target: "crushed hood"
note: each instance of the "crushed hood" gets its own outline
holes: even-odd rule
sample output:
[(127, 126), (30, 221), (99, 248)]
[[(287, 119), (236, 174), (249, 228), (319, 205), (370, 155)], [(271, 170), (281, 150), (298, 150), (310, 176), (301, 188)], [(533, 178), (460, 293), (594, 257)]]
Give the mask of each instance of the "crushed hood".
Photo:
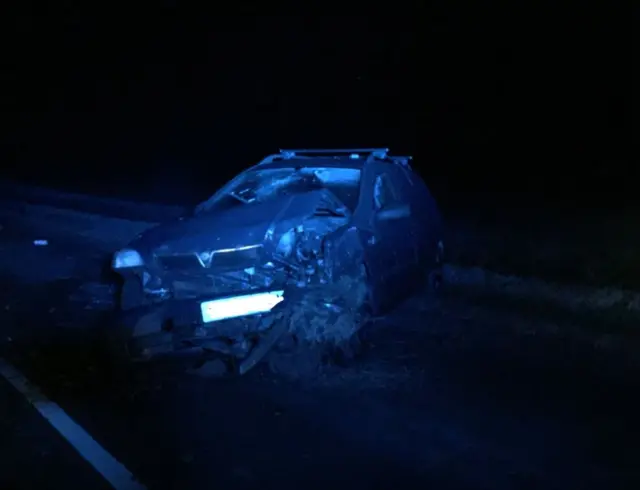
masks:
[(248, 204), (242, 204), (227, 210), (202, 214), (165, 223), (150, 229), (140, 235), (129, 245), (143, 253), (157, 253), (161, 255), (181, 254), (238, 247), (263, 243), (269, 235), (277, 234), (279, 230), (285, 231), (313, 214), (320, 208), (341, 207), (340, 201), (329, 190), (323, 189), (278, 197), (267, 201)]

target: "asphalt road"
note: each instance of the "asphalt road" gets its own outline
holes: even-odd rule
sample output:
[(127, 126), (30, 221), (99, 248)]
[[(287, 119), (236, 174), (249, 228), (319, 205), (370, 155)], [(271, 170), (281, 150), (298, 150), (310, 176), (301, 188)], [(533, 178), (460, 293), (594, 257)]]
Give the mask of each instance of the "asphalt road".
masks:
[[(373, 329), (370, 348), (352, 366), (327, 369), (312, 379), (291, 381), (257, 369), (238, 379), (218, 379), (189, 375), (172, 365), (153, 365), (126, 377), (112, 370), (100, 342), (100, 330), (110, 326), (107, 304), (90, 304), (89, 297), (107, 293), (96, 283), (102, 262), (89, 248), (77, 247), (71, 254), (65, 244), (34, 248), (28, 236), (9, 234), (0, 237), (0, 274), (3, 304), (0, 314), (0, 356), (7, 359), (148, 488), (317, 488), (331, 486), (338, 488), (531, 489), (640, 488), (638, 433), (638, 369), (628, 345), (637, 346), (637, 339), (610, 339), (606, 345), (597, 345), (575, 334), (581, 327), (565, 318), (561, 324), (543, 313), (535, 315), (454, 296), (439, 299), (415, 298)], [(107, 484), (14, 388), (0, 378), (0, 449), (0, 488), (57, 488), (61, 487), (108, 488)]]

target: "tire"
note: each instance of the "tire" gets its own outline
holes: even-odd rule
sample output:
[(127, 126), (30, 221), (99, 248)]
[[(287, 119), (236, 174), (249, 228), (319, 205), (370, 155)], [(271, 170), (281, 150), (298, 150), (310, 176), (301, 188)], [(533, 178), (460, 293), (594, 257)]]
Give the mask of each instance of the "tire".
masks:
[[(114, 363), (123, 366), (131, 364), (134, 360), (134, 353), (130, 351), (132, 339), (134, 341), (134, 333), (141, 320), (148, 318), (153, 314), (153, 310), (149, 308), (130, 309), (119, 311), (115, 313), (112, 326), (107, 333), (107, 344), (109, 352)], [(144, 343), (145, 337), (140, 337)]]

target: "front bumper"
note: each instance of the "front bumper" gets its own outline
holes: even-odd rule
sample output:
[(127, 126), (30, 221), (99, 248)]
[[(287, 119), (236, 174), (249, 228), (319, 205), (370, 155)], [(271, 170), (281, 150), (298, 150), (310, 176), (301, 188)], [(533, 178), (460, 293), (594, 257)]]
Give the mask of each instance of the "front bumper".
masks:
[[(246, 334), (257, 331), (257, 326), (262, 316), (284, 300), (284, 290), (260, 290), (244, 294), (217, 296), (197, 299), (179, 300), (171, 300), (125, 312), (118, 323), (116, 341), (130, 361), (144, 361), (159, 357), (201, 353), (204, 347), (216, 351), (238, 356), (243, 354), (244, 350), (237, 340)], [(236, 342), (228, 342), (224, 339), (234, 339)]]

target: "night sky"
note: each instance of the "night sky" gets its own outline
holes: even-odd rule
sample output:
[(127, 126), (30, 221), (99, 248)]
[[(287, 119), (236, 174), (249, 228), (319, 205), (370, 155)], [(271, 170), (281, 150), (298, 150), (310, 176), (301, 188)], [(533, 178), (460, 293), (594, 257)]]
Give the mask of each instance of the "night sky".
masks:
[(208, 194), (236, 172), (281, 147), (391, 146), (397, 152), (415, 154), (415, 164), (442, 200), (468, 203), (479, 197), (497, 203), (508, 199), (534, 206), (536, 200), (592, 203), (594, 193), (615, 193), (619, 201), (633, 200), (636, 170), (631, 157), (631, 32), (611, 12), (493, 7), (482, 1), (476, 7), (415, 2), (404, 8), (387, 5), (385, 12), (350, 11), (281, 15), (247, 10), (241, 15), (180, 10), (165, 3), (146, 11), (70, 9), (38, 13), (16, 12), (4, 16), (4, 57), (1, 78), (2, 127), (0, 153), (6, 175), (88, 192), (171, 201)]

